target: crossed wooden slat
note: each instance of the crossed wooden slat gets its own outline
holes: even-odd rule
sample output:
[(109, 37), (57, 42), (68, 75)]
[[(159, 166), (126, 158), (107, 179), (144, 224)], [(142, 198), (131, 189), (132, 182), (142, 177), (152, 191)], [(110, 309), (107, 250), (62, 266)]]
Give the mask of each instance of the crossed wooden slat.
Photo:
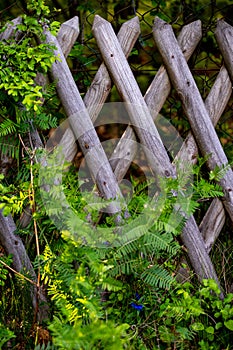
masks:
[[(127, 157), (124, 157), (127, 140), (133, 138), (135, 130), (140, 139), (152, 153), (148, 154), (148, 159), (153, 173), (165, 176), (175, 176), (175, 170), (170, 162), (153, 122), (170, 92), (170, 82), (165, 68), (161, 67), (143, 99), (124, 55), (128, 56), (139, 34), (139, 25), (137, 17), (127, 22), (122, 26), (117, 39), (109, 23), (97, 16), (92, 28), (108, 69), (102, 64), (96, 75), (90, 88), (82, 101), (59, 46), (58, 42), (47, 32), (47, 42), (55, 43), (63, 62), (55, 62), (52, 71), (54, 79), (58, 79), (58, 92), (71, 124), (73, 130), (67, 129), (60, 144), (64, 146), (65, 153), (70, 160), (74, 157), (76, 148), (74, 142), (73, 131), (79, 140), (81, 147), (89, 162), (89, 167), (101, 193), (107, 198), (122, 196), (116, 180), (121, 180), (135, 154), (132, 145), (127, 149)], [(169, 73), (172, 78), (179, 67), (171, 68), (169, 59), (175, 60), (170, 50), (173, 45), (175, 54), (179, 53), (178, 60), (185, 69), (183, 72), (186, 83), (185, 88), (181, 85), (185, 82), (176, 75), (174, 76), (176, 87), (181, 93), (188, 117), (204, 154), (213, 150), (208, 147), (210, 139), (216, 143), (215, 154), (209, 163), (211, 168), (226, 163), (226, 159), (219, 143), (216, 139), (215, 132), (210, 124), (209, 115), (215, 124), (226, 106), (231, 93), (231, 84), (225, 67), (221, 69), (212, 89), (204, 104), (193, 83), (191, 74), (185, 65), (185, 60), (190, 57), (201, 36), (200, 21), (195, 22), (183, 28), (178, 40), (184, 54), (177, 49), (178, 45), (169, 25), (162, 21), (157, 19), (157, 27), (161, 29), (154, 33), (157, 44), (161, 51)], [(130, 116), (135, 129), (128, 127), (114, 154), (113, 171), (101, 147), (98, 137), (94, 131), (93, 124), (111, 88), (111, 81), (108, 70), (126, 103), (140, 104), (140, 111), (135, 118), (135, 109), (131, 110), (131, 105), (128, 106)], [(193, 217), (190, 217), (187, 222), (182, 235), (183, 240), (189, 251), (189, 256), (195, 271), (200, 278), (204, 277), (217, 279), (212, 263), (208, 255), (200, 232)], [(221, 201), (215, 199), (212, 203), (200, 226), (202, 233), (206, 240), (206, 245), (209, 250), (213, 241), (213, 233), (209, 228), (211, 223), (215, 222), (214, 232), (219, 233), (224, 221), (224, 212)], [(197, 156), (198, 150), (191, 133), (186, 140), (179, 154), (182, 160), (187, 159), (194, 162)], [(192, 122), (193, 114), (196, 121), (200, 121), (195, 113), (196, 106), (199, 113), (203, 114), (208, 122), (206, 131), (209, 139), (206, 143), (202, 132), (200, 138), (196, 129), (196, 124)], [(221, 183), (227, 195), (232, 184), (232, 174), (230, 170)], [(194, 88), (198, 101), (197, 106), (194, 102), (186, 104), (191, 97), (187, 92), (186, 86)], [(226, 195), (224, 203), (232, 219), (232, 197)], [(105, 164), (104, 171), (99, 167), (99, 163)], [(151, 130), (151, 139), (149, 139), (147, 130)], [(167, 39), (172, 46), (168, 49)], [(165, 27), (166, 40), (163, 39)], [(120, 159), (116, 162), (116, 153)], [(119, 207), (112, 210), (118, 211)], [(122, 45), (122, 50), (118, 42)]]
[[(159, 136), (151, 123), (151, 118), (147, 108), (149, 103), (148, 101), (153, 101), (157, 97), (163, 101), (157, 111), (159, 111), (166, 99), (161, 98), (161, 94), (158, 93), (159, 89), (156, 83), (161, 75), (157, 74), (143, 101), (137, 84), (133, 84), (133, 95), (128, 85), (127, 90), (127, 83), (132, 87), (134, 80), (132, 73), (115, 37), (114, 33), (110, 28), (109, 23), (97, 16), (96, 17), (93, 28), (94, 33), (101, 50), (105, 62), (118, 89), (125, 100), (138, 104), (142, 107), (137, 119), (132, 119), (139, 137), (144, 144), (150, 149), (158, 156), (158, 147), (160, 151), (161, 158), (148, 156), (151, 167), (155, 173), (170, 176), (174, 176), (174, 170), (171, 166), (163, 149), (159, 140)], [(182, 235), (183, 241), (189, 249), (189, 257), (195, 270), (200, 278), (207, 277), (217, 279), (211, 262), (205, 249), (201, 236), (194, 219), (190, 218), (187, 222)], [(226, 89), (223, 95), (223, 100), (219, 98), (220, 96), (216, 94), (218, 85), (227, 74), (225, 68), (222, 68), (212, 90), (209, 97), (206, 101), (207, 108), (213, 94), (215, 103), (208, 112), (210, 113), (218, 103), (218, 101), (222, 101), (222, 105), (217, 105), (217, 112), (222, 111), (227, 103), (230, 95), (229, 84), (225, 84)], [(101, 89), (100, 74), (98, 71), (97, 78), (93, 82), (91, 87), (84, 100), (86, 106), (91, 105), (95, 110), (95, 105), (102, 105), (98, 103), (96, 104), (94, 96), (98, 96), (97, 100), (104, 104), (104, 98), (99, 96), (95, 91), (96, 85), (100, 85), (97, 89), (100, 94)], [(215, 213), (223, 213), (219, 200), (215, 200), (211, 206), (201, 225), (203, 232), (203, 227), (207, 227), (206, 221), (210, 212), (214, 208)], [(197, 155), (197, 148), (190, 135), (185, 143), (188, 147), (185, 152), (187, 154)], [(220, 165), (227, 162), (218, 140), (218, 148), (216, 154), (220, 153), (221, 157), (220, 162), (213, 162), (211, 166)], [(127, 165), (121, 166), (114, 164), (115, 173), (118, 179), (122, 178)], [(123, 157), (122, 150), (127, 149), (127, 156), (129, 153), (129, 147), (128, 149), (122, 139), (119, 148), (121, 152), (117, 153), (121, 156), (121, 165), (129, 157)], [(164, 84), (168, 86), (165, 94), (169, 95), (170, 84), (165, 69), (162, 67), (160, 71), (164, 72), (162, 80)], [(202, 112), (209, 117), (205, 107), (205, 105), (203, 110), (203, 102), (198, 94), (198, 106), (202, 108)], [(153, 140), (147, 140), (147, 136), (143, 130), (153, 130)], [(228, 173), (222, 184), (224, 187), (227, 179), (227, 185), (231, 184), (231, 174)], [(107, 85), (109, 91), (110, 79), (105, 69), (104, 81)], [(124, 139), (130, 139), (133, 135), (132, 128), (127, 128), (128, 135)], [(231, 215), (231, 201), (228, 197), (226, 207)], [(99, 113), (91, 113), (92, 109), (89, 110), (92, 117), (93, 122)], [(215, 133), (210, 126), (211, 133), (210, 137), (216, 139)], [(129, 105), (129, 114), (131, 111), (131, 118), (135, 118), (134, 114), (136, 110), (130, 111)], [(64, 135), (63, 142), (67, 148), (67, 142), (66, 135)], [(212, 114), (218, 119), (222, 113)], [(138, 123), (141, 119), (142, 127), (140, 128)], [(193, 87), (193, 78), (189, 76)], [(134, 150), (130, 148), (130, 153), (134, 154)], [(206, 154), (209, 150), (208, 148), (203, 151)], [(192, 27), (193, 38), (195, 32)], [(220, 210), (216, 211), (216, 204)], [(184, 56), (181, 53), (181, 61)], [(145, 106), (146, 96), (148, 100)], [(116, 172), (120, 168), (120, 174)], [(113, 157), (116, 158), (116, 151)], [(209, 236), (203, 233), (204, 237)], [(175, 41), (173, 36), (172, 41)]]

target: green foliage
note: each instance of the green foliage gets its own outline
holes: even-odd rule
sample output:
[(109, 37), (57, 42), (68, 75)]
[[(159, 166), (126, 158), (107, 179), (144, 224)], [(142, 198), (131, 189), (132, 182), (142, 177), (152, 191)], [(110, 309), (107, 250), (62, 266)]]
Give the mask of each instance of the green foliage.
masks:
[(209, 173), (209, 180), (204, 178), (202, 170), (205, 164), (208, 159), (208, 156), (204, 158), (198, 158), (198, 164), (193, 167), (193, 172), (195, 176), (195, 180), (194, 184), (192, 184), (195, 194), (195, 198), (200, 200), (205, 199), (212, 197), (221, 197), (224, 195), (221, 186), (214, 182), (212, 181), (214, 180), (218, 182), (225, 174), (229, 168), (230, 167), (229, 165), (221, 167), (217, 167)]
[(58, 348), (56, 347), (52, 344), (49, 342), (49, 343), (45, 345), (46, 344), (38, 345), (33, 349), (36, 350), (55, 350)]
[(27, 110), (33, 109), (34, 111), (38, 111), (38, 105), (41, 105), (41, 99), (43, 96), (42, 91), (42, 87), (34, 83), (37, 72), (46, 73), (53, 63), (55, 62), (56, 58), (53, 53), (53, 47), (42, 43), (36, 46), (33, 46), (34, 42), (34, 30), (36, 30), (37, 35), (42, 35), (42, 27), (38, 25), (38, 20), (34, 18), (29, 18), (25, 15), (22, 19), (22, 24), (17, 25), (22, 34), (23, 39), (19, 42), (15, 42), (15, 38), (0, 42), (0, 57), (2, 64), (0, 74), (0, 89), (2, 89), (10, 96), (12, 96), (15, 102), (21, 102)]
[(98, 320), (84, 326), (81, 321), (77, 321), (73, 326), (69, 325), (65, 325), (59, 318), (55, 318), (53, 322), (49, 328), (54, 336), (54, 342), (59, 349), (70, 350), (83, 349), (87, 350), (96, 349), (122, 350), (126, 348), (127, 341), (127, 337), (126, 330), (130, 327), (126, 324), (122, 324), (117, 326), (111, 321), (106, 322), (103, 320)]
[[(12, 257), (10, 256), (1, 256), (0, 254), (0, 286), (2, 286), (2, 288), (5, 284), (6, 278), (7, 280), (8, 270), (6, 268), (6, 266), (10, 266), (12, 262)], [(0, 304), (1, 306), (1, 302), (0, 300)]]
[[(16, 27), (17, 34), (7, 40), (0, 41), (0, 58), (1, 62), (0, 79), (0, 105), (1, 109), (0, 120), (0, 152), (9, 157), (19, 159), (19, 155), (20, 143), (18, 137), (18, 133), (22, 136), (36, 130), (46, 130), (57, 126), (57, 118), (52, 113), (51, 106), (43, 105), (43, 100), (50, 97), (45, 88), (35, 83), (36, 74), (46, 74), (51, 66), (57, 59), (54, 55), (54, 47), (44, 43), (43, 24), (46, 23), (54, 35), (57, 29), (58, 22), (47, 23), (43, 16), (50, 13), (48, 6), (45, 5), (44, 1), (40, 1), (40, 7), (37, 1), (30, 1), (27, 8), (36, 12), (34, 17), (32, 11), (30, 15), (25, 14), (21, 16), (21, 23)], [(54, 87), (52, 92), (54, 95)]]
[(23, 209), (23, 208), (28, 201), (29, 193), (24, 191), (24, 192), (15, 187), (14, 185), (6, 186), (3, 181), (4, 179), (3, 175), (0, 174), (0, 192), (1, 198), (0, 209), (3, 209), (3, 214), (6, 216), (10, 214), (21, 213)]
[(15, 336), (13, 332), (7, 328), (2, 324), (0, 322), (0, 350), (2, 350), (3, 345), (7, 343), (10, 339), (15, 338)]
[(231, 345), (232, 330), (231, 326), (232, 324), (233, 310), (232, 306), (233, 294), (229, 294), (222, 300), (219, 299), (220, 292), (216, 283), (212, 280), (203, 280), (203, 286), (197, 290), (189, 282), (176, 289), (168, 296), (164, 298), (160, 306), (158, 328), (162, 341), (169, 346), (174, 343), (176, 343), (177, 348), (188, 349), (190, 345), (189, 340), (197, 339), (200, 349), (219, 349), (226, 348)]
[[(0, 263), (0, 286), (3, 297), (0, 302), (0, 349), (10, 338), (15, 349), (21, 343), (21, 347), (38, 350), (65, 349), (198, 349), (230, 349), (233, 328), (232, 305), (232, 295), (228, 294), (224, 300), (219, 300), (219, 290), (213, 281), (204, 281), (201, 287), (196, 285), (196, 280), (180, 286), (175, 279), (181, 251), (179, 244), (181, 231), (188, 216), (203, 208), (203, 202), (208, 202), (213, 197), (220, 197), (224, 194), (215, 182), (220, 180), (229, 167), (217, 168), (208, 173), (205, 167), (206, 159), (200, 159), (196, 167), (183, 169), (185, 164), (177, 165), (178, 179), (160, 179), (161, 192), (155, 190), (153, 198), (148, 195), (148, 188), (156, 184), (132, 181), (134, 194), (128, 205), (130, 216), (126, 221), (122, 214), (122, 225), (117, 226), (115, 218), (99, 212), (111, 202), (100, 200), (95, 194), (82, 192), (77, 189), (81, 184), (75, 169), (71, 168), (64, 174), (64, 167), (55, 165), (43, 173), (51, 191), (40, 196), (38, 180), (38, 167), (32, 166), (34, 182), (36, 209), (32, 216), (37, 226), (41, 256), (34, 257), (36, 251), (32, 220), (24, 230), (20, 228), (20, 217), (31, 202), (30, 164), (33, 157), (40, 157), (27, 144), (25, 149), (20, 142), (19, 135), (23, 140), (37, 129), (42, 138), (48, 136), (44, 131), (56, 126), (58, 119), (63, 116), (60, 112), (60, 103), (56, 96), (55, 83), (43, 88), (35, 84), (35, 72), (45, 74), (56, 59), (53, 55), (53, 47), (35, 43), (38, 38), (43, 40), (42, 24), (47, 24), (54, 35), (57, 31), (59, 22), (47, 20), (58, 15), (51, 10), (53, 2), (40, 0), (29, 0), (21, 24), (16, 28), (22, 33), (18, 41), (10, 40), (0, 42), (1, 69), (0, 78), (0, 151), (6, 155), (17, 159), (19, 170), (13, 179), (3, 179), (0, 185), (1, 207), (5, 215), (12, 213), (18, 228), (16, 233), (20, 235), (31, 258), (36, 272), (40, 272), (43, 285), (47, 293), (51, 316), (46, 325), (52, 336), (51, 342), (37, 345), (31, 330), (33, 325), (31, 310), (21, 297), (21, 293), (28, 297), (30, 292), (27, 284), (19, 283)], [(130, 56), (137, 79), (147, 87), (161, 61), (157, 61), (151, 34), (152, 16), (158, 15), (163, 19), (174, 22), (176, 28), (180, 28), (180, 24), (190, 22), (190, 16), (206, 16), (204, 28), (207, 33), (204, 39), (205, 53), (195, 53), (202, 63), (206, 51), (214, 71), (221, 58), (208, 50), (212, 41), (211, 18), (218, 18), (223, 7), (221, 3), (215, 13), (211, 13), (210, 7), (202, 2), (185, 1), (181, 7), (180, 2), (151, 1), (128, 4), (123, 1), (116, 3), (90, 3), (82, 1), (76, 7), (62, 8), (61, 15), (79, 11), (82, 33), (69, 57), (69, 64), (79, 87), (85, 91), (96, 71), (99, 53), (93, 41), (90, 28), (82, 30), (99, 5), (105, 8), (105, 16), (110, 17), (114, 26), (122, 23), (137, 12), (143, 32), (137, 43), (137, 47)], [(181, 104), (173, 91), (163, 109), (164, 115), (169, 115), (181, 133), (190, 127), (182, 114)], [(141, 77), (140, 71), (149, 57), (150, 63), (147, 76)], [(200, 86), (206, 91), (207, 87), (205, 79), (210, 73), (206, 65), (206, 73)], [(51, 221), (60, 217), (64, 220), (60, 227)], [(1, 257), (6, 264), (11, 264), (11, 258)], [(53, 186), (54, 180), (61, 180), (59, 186)], [(189, 63), (195, 73), (195, 61)], [(50, 201), (49, 211), (44, 206)]]
[(101, 290), (103, 287), (113, 291), (119, 290), (123, 288), (122, 283), (106, 277), (106, 272), (110, 267), (99, 260), (98, 252), (83, 246), (79, 246), (78, 242), (73, 242), (66, 238), (65, 242), (59, 250), (59, 258), (56, 251), (52, 252), (48, 246), (46, 247), (42, 261), (43, 271), (42, 277), (47, 285), (49, 295), (51, 295), (51, 299), (55, 304), (54, 318), (49, 327), (52, 333), (54, 344), (60, 349), (90, 349), (95, 348), (123, 349), (123, 345), (126, 341), (126, 334), (127, 324), (122, 324), (117, 326), (112, 322), (105, 322), (103, 318), (104, 316), (100, 301)]

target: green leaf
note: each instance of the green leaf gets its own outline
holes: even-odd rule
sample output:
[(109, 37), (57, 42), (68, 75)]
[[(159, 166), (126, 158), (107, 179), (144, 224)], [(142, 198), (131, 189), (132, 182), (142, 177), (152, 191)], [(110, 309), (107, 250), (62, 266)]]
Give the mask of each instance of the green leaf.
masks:
[(214, 327), (210, 326), (206, 328), (205, 331), (210, 334), (214, 334)]
[(216, 331), (217, 330), (221, 328), (222, 326), (222, 322), (218, 322), (215, 326)]
[(224, 322), (225, 327), (232, 331), (233, 331), (233, 320), (229, 320)]
[(203, 324), (199, 322), (196, 322), (192, 324), (191, 327), (193, 330), (197, 332), (197, 331), (201, 331), (204, 330), (204, 325)]

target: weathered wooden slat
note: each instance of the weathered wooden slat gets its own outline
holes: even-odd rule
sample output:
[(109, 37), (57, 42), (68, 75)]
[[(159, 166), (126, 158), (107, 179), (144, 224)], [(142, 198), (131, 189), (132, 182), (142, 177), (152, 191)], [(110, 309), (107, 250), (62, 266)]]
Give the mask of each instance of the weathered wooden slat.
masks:
[(117, 39), (110, 23), (96, 14), (93, 25), (93, 32), (105, 63), (110, 73), (119, 92), (126, 104), (126, 107), (130, 116), (131, 122), (139, 137), (151, 168), (155, 176), (170, 177), (175, 177), (175, 170), (170, 161), (151, 116), (148, 108), (138, 86), (124, 54)]
[[(135, 156), (137, 149), (136, 139), (134, 131), (132, 127), (128, 126), (117, 145), (110, 159), (111, 164), (118, 181), (121, 181), (128, 169)], [(144, 97), (146, 103), (154, 120), (155, 120), (158, 115), (170, 92), (171, 86), (168, 75), (164, 66), (161, 66), (148, 89)], [(198, 20), (183, 27), (178, 37), (178, 41), (185, 58), (188, 60), (191, 56), (201, 38), (201, 21)]]
[[(232, 92), (232, 87), (230, 79), (227, 70), (223, 65), (205, 101), (205, 106), (209, 115), (214, 126), (216, 125), (224, 110), (228, 102)], [(199, 227), (204, 239), (207, 250), (209, 252), (220, 233), (223, 227), (225, 220), (225, 211), (222, 204), (221, 200), (216, 198), (212, 203), (208, 209)], [(197, 160), (198, 152), (198, 147), (194, 138), (191, 132), (190, 132), (185, 140), (185, 141), (177, 155), (176, 158), (182, 160), (182, 163), (188, 163), (195, 164)]]
[[(86, 94), (84, 98), (84, 103), (88, 110), (92, 122), (94, 122), (96, 119), (111, 90), (111, 79), (109, 75), (108, 71), (104, 63), (102, 63), (97, 72), (91, 85)], [(124, 23), (121, 27), (117, 36), (119, 42), (126, 57), (128, 57), (140, 33), (140, 28), (138, 16), (134, 18)], [(72, 161), (76, 153), (77, 149), (73, 133), (70, 128), (67, 128), (59, 144), (63, 147), (64, 151), (65, 157), (68, 161)]]
[(6, 29), (1, 33), (0, 34), (0, 40), (7, 40), (12, 37), (14, 37), (17, 41), (20, 36), (20, 33), (18, 32), (16, 32), (17, 25), (22, 23), (22, 17), (20, 16), (7, 23)]
[[(164, 103), (169, 95), (171, 88), (171, 84), (168, 75), (164, 66), (161, 66), (153, 80), (144, 97), (147, 104), (148, 105), (153, 116), (157, 116), (164, 104)], [(178, 43), (183, 54), (186, 60), (188, 61), (202, 37), (201, 21), (197, 20), (183, 27), (180, 33), (177, 38)]]
[[(220, 71), (205, 101), (205, 106), (207, 111), (214, 126), (216, 126), (218, 121), (220, 118), (230, 98), (232, 91), (231, 82), (227, 71), (225, 67), (223, 66)], [(192, 132), (189, 132), (187, 137), (176, 157), (178, 159), (182, 159), (183, 162), (189, 162), (192, 164), (196, 163), (198, 155), (198, 147)]]
[[(76, 16), (71, 19), (63, 23), (60, 28), (57, 35), (57, 39), (63, 53), (65, 57), (67, 57), (74, 44), (78, 37), (80, 31), (79, 26), (79, 18)], [(69, 128), (69, 132), (67, 135), (68, 142), (65, 141), (62, 145), (64, 154), (66, 154), (66, 157), (67, 161), (72, 161), (77, 151), (77, 145), (76, 145), (74, 136), (72, 131)], [(44, 85), (45, 83), (45, 78), (43, 78), (44, 80)]]
[(226, 67), (231, 78), (232, 83), (233, 81), (233, 31), (233, 27), (227, 23), (223, 20), (218, 20), (217, 25), (215, 32), (216, 39), (222, 54)]
[[(57, 81), (57, 91), (63, 105), (65, 112), (69, 119), (69, 123), (83, 152), (92, 177), (97, 185), (100, 192), (106, 199), (117, 198), (122, 198), (121, 192), (115, 177), (105, 153), (90, 118), (86, 108), (78, 90), (61, 49), (56, 38), (47, 30), (45, 30), (46, 42), (55, 46), (54, 54), (60, 58), (52, 65), (51, 74), (54, 80)], [(120, 207), (112, 202), (108, 209), (114, 213), (120, 212)]]
[[(175, 176), (175, 174), (162, 143), (149, 112), (148, 108), (143, 98), (132, 73), (118, 43), (113, 30), (110, 24), (99, 16), (96, 15), (93, 26), (93, 32), (96, 39), (106, 65), (107, 66), (116, 85), (125, 102), (128, 103), (128, 110), (131, 121), (141, 141), (152, 153), (153, 157), (148, 156), (149, 162), (153, 159), (155, 163), (150, 165), (154, 172), (166, 177)], [(205, 249), (204, 242), (193, 217), (190, 217), (187, 221), (182, 234), (182, 238), (184, 243), (188, 249), (191, 262), (195, 271), (200, 279), (205, 278), (214, 278), (219, 285), (217, 276), (212, 263)], [(138, 109), (130, 107), (133, 103)], [(158, 156), (155, 160), (155, 155)], [(147, 141), (149, 137), (150, 142)]]
[[(62, 50), (64, 50), (65, 56), (67, 56), (75, 42), (79, 34), (79, 21), (78, 17), (75, 17), (62, 24), (57, 35), (58, 43), (62, 45)], [(33, 129), (29, 134), (30, 142), (32, 150), (35, 150), (40, 148), (44, 148), (43, 143), (37, 130)], [(22, 228), (27, 226), (31, 220), (31, 210), (29, 205), (25, 208), (24, 212), (20, 218), (20, 225)], [(38, 85), (45, 86), (48, 80), (45, 75), (41, 73), (37, 73), (37, 75), (34, 82)], [(74, 145), (70, 144), (69, 150), (67, 150), (67, 153), (76, 152), (76, 145), (74, 142)], [(35, 161), (38, 161), (42, 166), (43, 164), (44, 158), (37, 159), (35, 156)]]
[(215, 198), (212, 202), (201, 223), (199, 227), (204, 239), (206, 248), (208, 253), (210, 252), (212, 247), (214, 243), (218, 237), (222, 229), (225, 222), (225, 212), (224, 207), (221, 201), (217, 198)]
[[(86, 106), (87, 106), (93, 122), (95, 121), (105, 101), (111, 90), (112, 82), (107, 69), (104, 63), (102, 63), (97, 72), (91, 85), (86, 94), (84, 98), (84, 102)], [(140, 28), (139, 21), (138, 17), (135, 17), (130, 20), (124, 23), (119, 31), (117, 36), (119, 44), (122, 48), (125, 57), (128, 57), (140, 33)]]
[[(79, 28), (79, 18), (76, 16), (62, 24), (57, 34), (57, 39), (60, 46), (65, 57), (67, 57), (75, 42), (78, 36), (80, 31)], [(44, 86), (48, 83), (48, 79), (47, 76), (41, 73), (37, 73), (37, 75), (35, 79), (36, 84), (41, 85), (39, 86)]]
[[(179, 47), (171, 26), (159, 18), (155, 19), (153, 34), (158, 48), (161, 54), (166, 67), (173, 84), (177, 91), (183, 104), (183, 107), (188, 118), (195, 138), (203, 155), (208, 155), (207, 165), (212, 171), (217, 166), (221, 167), (227, 165), (228, 161), (211, 121), (193, 77)], [(233, 173), (230, 168), (219, 182), (224, 192), (223, 202), (233, 222)]]
[(59, 31), (57, 35), (57, 39), (63, 53), (65, 57), (67, 57), (71, 50), (78, 36), (80, 31), (79, 28), (79, 19), (76, 15), (74, 17), (67, 21), (62, 24)]

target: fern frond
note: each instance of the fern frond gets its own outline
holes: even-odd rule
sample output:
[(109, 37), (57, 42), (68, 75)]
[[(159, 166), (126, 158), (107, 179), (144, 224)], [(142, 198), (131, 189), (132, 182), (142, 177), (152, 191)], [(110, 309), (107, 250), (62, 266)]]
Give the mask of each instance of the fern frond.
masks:
[(9, 137), (9, 135), (6, 139), (6, 137), (0, 137), (0, 153), (8, 157), (18, 159), (19, 157), (19, 155), (20, 143), (18, 139), (14, 137)]
[(14, 134), (16, 132), (17, 128), (17, 124), (12, 121), (12, 120), (8, 118), (6, 119), (5, 119), (1, 122), (0, 127), (0, 137), (1, 137)]
[(40, 113), (39, 118), (35, 118), (34, 121), (35, 127), (41, 130), (48, 130), (48, 129), (57, 127), (57, 118), (54, 116), (43, 113)]
[(178, 244), (175, 242), (171, 233), (151, 232), (150, 233), (144, 236), (143, 239), (143, 245), (142, 245), (147, 252), (165, 251), (172, 255), (175, 255), (178, 251), (180, 249)]
[(137, 270), (139, 263), (138, 259), (136, 258), (132, 259), (126, 259), (128, 260), (120, 263), (119, 263), (110, 270), (109, 271), (110, 276), (115, 277), (115, 276), (124, 275), (129, 275), (133, 273)]
[(122, 290), (124, 285), (123, 284), (122, 282), (113, 278), (109, 277), (107, 278), (105, 278), (102, 284), (102, 288), (103, 290), (107, 289), (105, 290), (116, 292)]
[(154, 287), (165, 288), (170, 288), (171, 284), (174, 283), (175, 279), (170, 275), (170, 273), (161, 267), (157, 265), (153, 266), (144, 271), (141, 275), (141, 279), (146, 283)]
[(49, 342), (46, 346), (45, 344), (40, 345), (40, 344), (35, 347), (34, 350), (57, 350), (58, 348), (54, 346), (54, 345)]

